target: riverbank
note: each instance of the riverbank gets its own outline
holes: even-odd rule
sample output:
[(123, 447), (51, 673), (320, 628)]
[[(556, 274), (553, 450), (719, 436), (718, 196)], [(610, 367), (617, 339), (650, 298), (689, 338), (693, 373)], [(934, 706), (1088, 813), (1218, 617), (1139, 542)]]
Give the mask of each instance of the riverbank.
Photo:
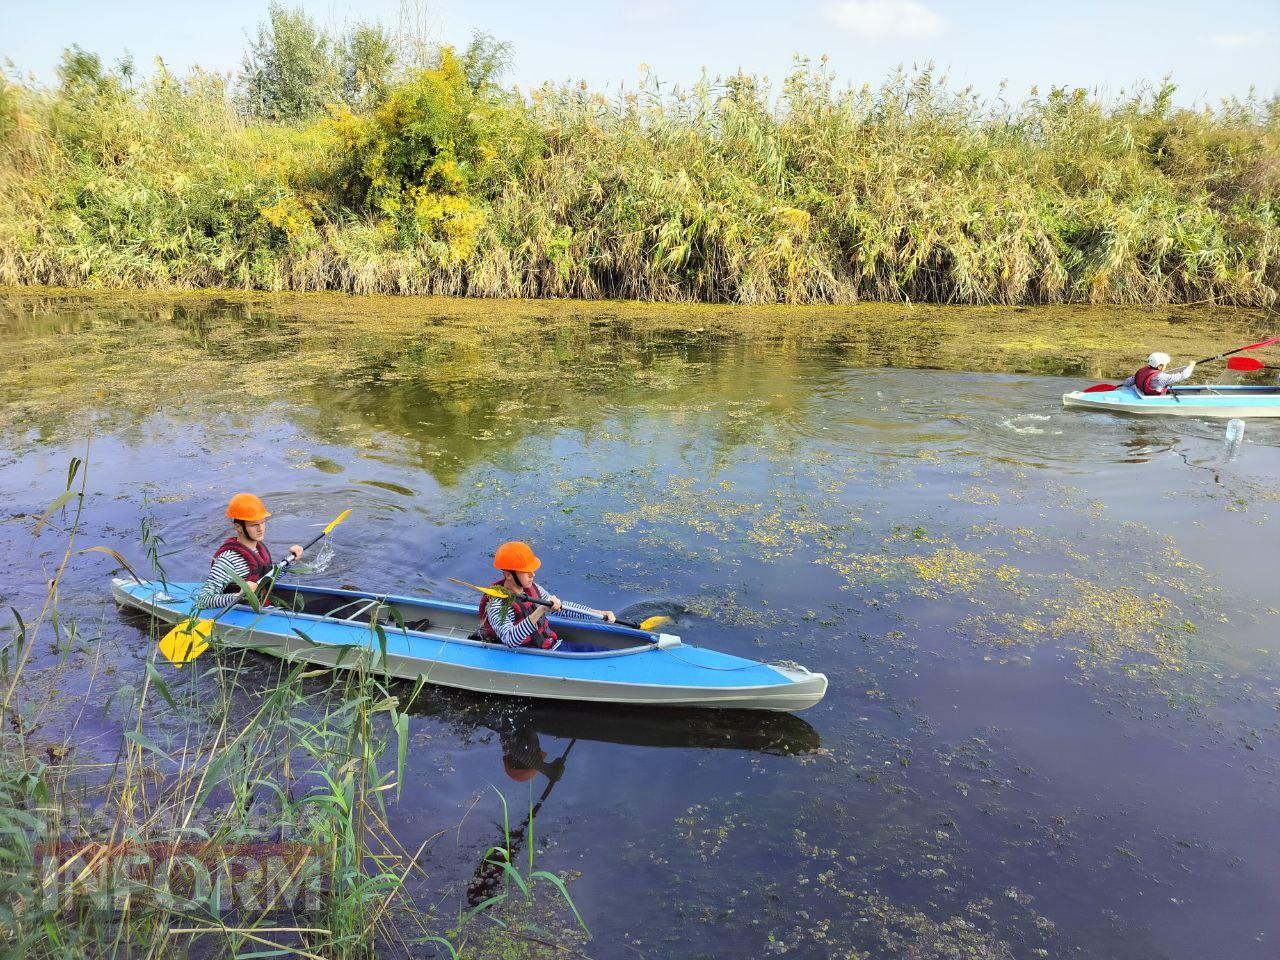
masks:
[(1056, 89), (1007, 106), (951, 89), (930, 70), (891, 77), (878, 87), (845, 88), (821, 67), (801, 61), (779, 91), (755, 76), (705, 80), (683, 91), (648, 77), (639, 90), (611, 98), (572, 86), (513, 92), (446, 47), (426, 69), (406, 70), (353, 105), (337, 100), (315, 114), (274, 121), (238, 113), (227, 77), (198, 73), (181, 78), (162, 69), (148, 80), (72, 59), (54, 90), (0, 81), (0, 284), (132, 289), (210, 288), (482, 297), (592, 298), (747, 304), (848, 304), (863, 301), (969, 304), (1176, 303), (1271, 304), (1280, 288), (1280, 117), (1275, 102), (1230, 103), (1213, 110), (1175, 109), (1169, 85), (1106, 104), (1082, 90)]

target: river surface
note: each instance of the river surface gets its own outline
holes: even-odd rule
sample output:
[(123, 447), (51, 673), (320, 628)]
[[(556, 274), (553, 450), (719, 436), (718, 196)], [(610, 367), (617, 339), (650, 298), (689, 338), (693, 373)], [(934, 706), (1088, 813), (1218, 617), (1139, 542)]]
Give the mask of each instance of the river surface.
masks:
[[(1238, 451), (1227, 450), (1221, 421), (1123, 419), (1061, 409), (1062, 392), (1127, 373), (1150, 348), (1186, 359), (1255, 340), (1267, 320), (1250, 312), (926, 309), (786, 311), (570, 305), (11, 293), (0, 297), (0, 599), (33, 619), (65, 545), (64, 522), (35, 522), (65, 486), (71, 457), (87, 459), (88, 497), (78, 544), (108, 544), (145, 570), (142, 523), (164, 537), (159, 556), (170, 579), (200, 579), (227, 529), (221, 512), (230, 493), (251, 488), (270, 504), (268, 543), (279, 552), (348, 507), (329, 567), (299, 580), (463, 599), (449, 577), (485, 583), (495, 544), (528, 539), (545, 562), (539, 576), (560, 595), (599, 606), (682, 609), (676, 629), (689, 641), (760, 659), (797, 661), (831, 678), (826, 700), (798, 717), (538, 706), (427, 689), (413, 715), (406, 778), (391, 824), (405, 849), (428, 843), (429, 891), (447, 917), (462, 904), (483, 849), (501, 839), (499, 789), (518, 818), (549, 786), (527, 758), (565, 759), (536, 821), (537, 866), (561, 872), (594, 938), (580, 948), (593, 957), (899, 956), (1267, 959), (1280, 955), (1280, 423), (1250, 422)], [(153, 640), (108, 598), (109, 557), (76, 556), (62, 580), (60, 616), (80, 622), (78, 642), (35, 652), (31, 684), (48, 683), (50, 740), (75, 724), (77, 751), (110, 761), (120, 742), (119, 690), (139, 685)], [(246, 684), (271, 687), (277, 663), (257, 656)]]

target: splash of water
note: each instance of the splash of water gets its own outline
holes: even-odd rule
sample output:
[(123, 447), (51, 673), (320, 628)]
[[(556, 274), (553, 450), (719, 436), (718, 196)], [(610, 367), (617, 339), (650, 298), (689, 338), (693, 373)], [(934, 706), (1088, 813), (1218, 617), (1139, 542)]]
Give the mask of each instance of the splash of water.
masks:
[(299, 564), (294, 567), (295, 572), (310, 574), (318, 574), (326, 571), (336, 556), (336, 552), (331, 539), (325, 538), (308, 562)]

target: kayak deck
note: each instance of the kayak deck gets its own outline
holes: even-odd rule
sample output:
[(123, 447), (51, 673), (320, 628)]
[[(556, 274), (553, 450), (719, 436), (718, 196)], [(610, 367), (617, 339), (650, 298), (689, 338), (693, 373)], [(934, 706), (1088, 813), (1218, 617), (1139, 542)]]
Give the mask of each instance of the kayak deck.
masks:
[[(213, 635), (222, 645), (254, 649), (280, 657), (335, 667), (362, 667), (397, 677), (481, 692), (587, 702), (743, 708), (794, 711), (816, 704), (826, 692), (827, 677), (793, 664), (767, 664), (682, 643), (680, 637), (551, 616), (551, 621), (560, 637), (606, 648), (586, 653), (508, 647), (473, 638), (479, 623), (476, 608), (470, 604), (306, 586), (288, 586), (272, 592), (278, 604), (256, 613), (249, 605), (236, 605), (214, 617)], [(139, 582), (119, 577), (111, 585), (116, 602), (173, 623), (191, 616), (191, 598), (200, 584)]]
[(1141, 416), (1148, 415), (1235, 418), (1280, 417), (1280, 387), (1247, 385), (1196, 385), (1172, 387), (1166, 395), (1146, 396), (1131, 387), (1120, 387), (1113, 390), (1096, 392), (1074, 391), (1063, 395), (1064, 407), (1099, 410)]

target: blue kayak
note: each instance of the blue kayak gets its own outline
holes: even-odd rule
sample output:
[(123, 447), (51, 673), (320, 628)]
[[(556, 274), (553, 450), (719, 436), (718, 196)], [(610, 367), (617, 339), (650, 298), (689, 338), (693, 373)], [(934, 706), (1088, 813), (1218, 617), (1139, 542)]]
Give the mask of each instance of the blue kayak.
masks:
[[(798, 711), (817, 704), (825, 694), (828, 678), (791, 662), (767, 664), (683, 643), (678, 636), (643, 632), (622, 626), (549, 617), (561, 638), (606, 648), (598, 652), (580, 653), (506, 647), (479, 639), (477, 607), (469, 604), (318, 587), (282, 585), (273, 590), (274, 605), (257, 612), (247, 605), (236, 605), (216, 616), (212, 635), (220, 645), (248, 648), (288, 659), (348, 668), (360, 665), (391, 676), (480, 692), (585, 702)], [(201, 584), (147, 582), (117, 577), (111, 585), (116, 602), (172, 624), (191, 617), (192, 597)], [(386, 656), (384, 662), (378, 627), (385, 638)]]
[(1076, 391), (1063, 395), (1063, 406), (1137, 415), (1146, 415), (1235, 418), (1280, 417), (1280, 387), (1239, 385), (1173, 386), (1166, 395), (1154, 396), (1141, 395), (1134, 387), (1119, 387), (1113, 390), (1092, 392)]

